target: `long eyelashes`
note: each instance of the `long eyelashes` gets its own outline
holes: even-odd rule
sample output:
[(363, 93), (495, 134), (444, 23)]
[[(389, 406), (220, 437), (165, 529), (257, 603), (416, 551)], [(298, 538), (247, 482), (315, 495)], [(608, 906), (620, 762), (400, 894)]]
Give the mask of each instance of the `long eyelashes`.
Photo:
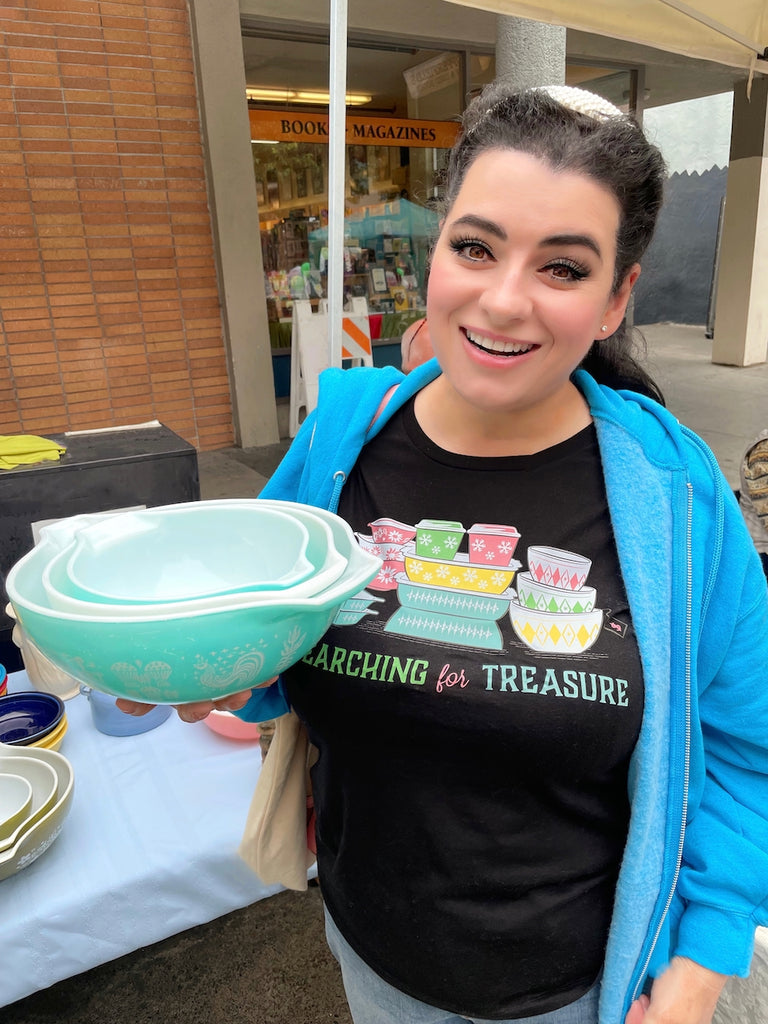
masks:
[(548, 263), (545, 268), (553, 272), (560, 270), (566, 271), (567, 276), (562, 276), (556, 273), (552, 273), (557, 279), (564, 280), (581, 280), (589, 276), (590, 272), (589, 268), (573, 260), (563, 258)]
[(448, 244), (451, 250), (469, 260), (479, 262), (493, 255), (486, 243), (476, 238), (468, 237), (459, 237), (449, 240)]

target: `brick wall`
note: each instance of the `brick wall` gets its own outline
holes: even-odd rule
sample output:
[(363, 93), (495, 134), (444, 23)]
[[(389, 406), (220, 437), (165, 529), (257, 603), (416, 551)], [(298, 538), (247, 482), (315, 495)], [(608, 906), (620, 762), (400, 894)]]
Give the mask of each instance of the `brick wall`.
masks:
[(202, 450), (233, 444), (232, 413), (215, 268), (186, 0), (99, 2), (95, 0), (3, 0), (0, 11), (0, 434), (60, 432), (159, 419)]

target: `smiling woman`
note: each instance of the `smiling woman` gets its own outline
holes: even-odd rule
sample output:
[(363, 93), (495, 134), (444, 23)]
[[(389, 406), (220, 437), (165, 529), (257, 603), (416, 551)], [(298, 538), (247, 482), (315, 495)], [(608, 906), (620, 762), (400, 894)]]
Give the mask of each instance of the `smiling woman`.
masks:
[[(355, 1024), (513, 1024), (709, 1024), (725, 975), (747, 973), (756, 924), (768, 924), (764, 884), (768, 873), (768, 604), (760, 563), (732, 495), (709, 450), (660, 406), (655, 385), (632, 355), (623, 315), (662, 199), (663, 161), (634, 121), (579, 90), (513, 92), (498, 84), (473, 101), (450, 159), (444, 214), (430, 269), (427, 323), (435, 357), (404, 376), (391, 369), (329, 370), (321, 376), (318, 403), (261, 496), (332, 508), (382, 560), (381, 572), (359, 595), (367, 614), (338, 616), (312, 653), (287, 668), (277, 685), (292, 709), (277, 721), (264, 779), (296, 766), (295, 804), (279, 803), (300, 841), (266, 827), (264, 843), (275, 843), (276, 879), (301, 887), (306, 855), (306, 735), (319, 754), (309, 758), (316, 823), (313, 834), (331, 949), (339, 961)], [(254, 693), (240, 714), (257, 719), (259, 696)], [(255, 805), (275, 796), (265, 781)], [(297, 876), (279, 873), (286, 863), (301, 865)], [(417, 677), (400, 678), (406, 665), (418, 666)]]

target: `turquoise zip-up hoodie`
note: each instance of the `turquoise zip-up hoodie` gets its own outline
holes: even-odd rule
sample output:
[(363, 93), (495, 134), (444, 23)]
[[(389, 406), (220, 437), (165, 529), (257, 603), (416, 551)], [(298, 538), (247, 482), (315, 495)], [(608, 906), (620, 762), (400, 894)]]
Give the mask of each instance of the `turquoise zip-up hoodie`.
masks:
[[(573, 378), (585, 397), (595, 421), (615, 538), (643, 664), (645, 688), (644, 720), (630, 767), (631, 822), (617, 890), (601, 988), (599, 1024), (621, 1024), (648, 975), (657, 975), (673, 955), (683, 955), (717, 972), (745, 976), (749, 971), (756, 925), (768, 925), (768, 592), (760, 563), (732, 493), (707, 445), (662, 407), (643, 396), (602, 387), (581, 370)], [(405, 377), (394, 368), (329, 370), (320, 376), (319, 402), (260, 496), (301, 502), (336, 510), (343, 485), (363, 446), (409, 398), (441, 372), (434, 359)], [(257, 718), (263, 691), (257, 691), (242, 716)]]

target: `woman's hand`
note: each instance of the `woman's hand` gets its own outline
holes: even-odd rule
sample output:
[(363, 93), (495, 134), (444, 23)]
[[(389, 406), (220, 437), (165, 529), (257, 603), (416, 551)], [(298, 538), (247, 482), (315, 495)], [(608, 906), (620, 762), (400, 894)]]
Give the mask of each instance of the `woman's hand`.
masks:
[(711, 971), (686, 958), (674, 957), (669, 966), (653, 983), (650, 998), (642, 996), (633, 1003), (624, 1024), (711, 1024), (717, 1002), (728, 976)]
[[(178, 705), (174, 705), (181, 720), (190, 723), (201, 721), (213, 710), (236, 711), (245, 706), (252, 694), (252, 690), (248, 689), (217, 700), (202, 701)], [(143, 703), (122, 698), (118, 698), (116, 702), (117, 707), (124, 713), (135, 716), (141, 716), (147, 713), (156, 705)]]

